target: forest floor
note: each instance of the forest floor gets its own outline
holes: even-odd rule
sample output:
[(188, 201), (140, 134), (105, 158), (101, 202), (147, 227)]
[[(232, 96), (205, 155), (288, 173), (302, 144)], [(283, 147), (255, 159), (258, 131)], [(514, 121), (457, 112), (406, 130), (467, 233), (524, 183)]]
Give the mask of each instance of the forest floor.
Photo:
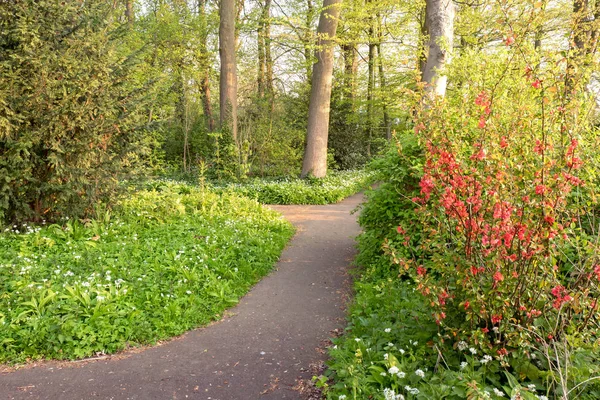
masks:
[(273, 206), (297, 227), (297, 233), (284, 251), (274, 271), (255, 286), (222, 320), (207, 327), (194, 330), (172, 340), (150, 348), (133, 350), (115, 355), (74, 362), (41, 362), (13, 371), (7, 370), (0, 372), (0, 399), (189, 399), (227, 400), (280, 399), (319, 399), (318, 392), (311, 383), (311, 378), (321, 372), (330, 338), (341, 333), (345, 324), (345, 309), (352, 290), (348, 273), (355, 252), (355, 236), (360, 232), (355, 215), (350, 214), (364, 199), (359, 193), (337, 204), (322, 206)]

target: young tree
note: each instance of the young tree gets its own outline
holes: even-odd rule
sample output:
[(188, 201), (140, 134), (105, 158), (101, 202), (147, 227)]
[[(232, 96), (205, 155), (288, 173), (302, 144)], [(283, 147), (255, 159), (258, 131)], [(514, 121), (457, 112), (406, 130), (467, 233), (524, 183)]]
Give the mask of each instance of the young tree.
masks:
[(221, 128), (226, 128), (230, 130), (234, 141), (237, 141), (237, 83), (236, 60), (236, 0), (220, 0), (219, 48), (221, 63), (220, 88), (220, 120)]
[(426, 14), (425, 21), (426, 27), (429, 37), (427, 61), (424, 68), (422, 80), (426, 83), (426, 92), (440, 96), (444, 96), (446, 91), (447, 79), (445, 76), (439, 74), (439, 72), (449, 60), (453, 44), (453, 39), (454, 35), (453, 31), (455, 11), (452, 0), (426, 0)]
[(333, 41), (335, 37), (340, 11), (341, 0), (325, 0), (319, 21), (317, 33), (317, 49), (315, 53), (317, 61), (313, 66), (311, 90), (308, 118), (307, 140), (301, 176), (305, 177), (311, 174), (316, 177), (325, 177), (327, 170), (327, 148), (333, 67), (334, 58), (333, 51)]

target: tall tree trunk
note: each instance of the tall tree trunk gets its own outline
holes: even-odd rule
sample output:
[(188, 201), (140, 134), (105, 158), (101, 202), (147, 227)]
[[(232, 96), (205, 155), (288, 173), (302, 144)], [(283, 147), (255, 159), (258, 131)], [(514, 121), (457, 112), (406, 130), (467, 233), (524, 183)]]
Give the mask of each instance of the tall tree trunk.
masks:
[(265, 88), (268, 95), (272, 98), (274, 94), (273, 81), (273, 61), (271, 51), (271, 8), (272, 0), (265, 0), (265, 4), (263, 13), (264, 17), (264, 34), (265, 64), (266, 65)]
[[(374, 98), (373, 93), (374, 93), (375, 75), (375, 49), (376, 49), (374, 28), (375, 22), (374, 18), (370, 17), (368, 32), (368, 71), (367, 94), (367, 124), (366, 128), (367, 144), (367, 155), (371, 157), (371, 142), (373, 137), (374, 115), (374, 106), (373, 102)], [(367, 5), (371, 4), (372, 0), (367, 0)]]
[(261, 4), (262, 9), (261, 14), (261, 18), (258, 24), (257, 31), (257, 42), (258, 64), (257, 82), (258, 90), (258, 94), (259, 98), (263, 98), (265, 94), (266, 69), (265, 60), (265, 46), (264, 23), (264, 6)]
[(135, 15), (134, 17), (134, 12), (133, 1), (135, 0), (125, 0), (125, 14), (129, 28), (131, 29), (133, 27), (134, 21)]
[(302, 178), (311, 174), (316, 177), (324, 177), (327, 172), (327, 148), (330, 108), (334, 57), (333, 50), (334, 42), (340, 11), (341, 0), (324, 0), (323, 9), (320, 16), (317, 34), (317, 49), (315, 53), (317, 61), (313, 66), (311, 90), (308, 118), (307, 140), (303, 163)]
[(258, 87), (259, 97), (272, 96), (273, 92), (273, 62), (271, 52), (271, 42), (270, 11), (272, 0), (265, 0), (263, 4), (261, 4), (261, 17), (259, 22), (257, 31), (258, 43), (258, 61), (259, 65), (258, 70)]
[(384, 70), (382, 49), (383, 35), (383, 29), (381, 21), (381, 17), (378, 13), (377, 17), (378, 25), (377, 55), (378, 66), (380, 85), (380, 89), (382, 105), (383, 119), (383, 126), (385, 130), (387, 141), (391, 140), (391, 127), (389, 115), (387, 105), (387, 97), (385, 93), (387, 87), (386, 82)]
[(573, 20), (572, 41), (566, 69), (565, 82), (566, 100), (571, 99), (578, 86), (586, 85), (580, 81), (582, 77), (578, 70), (582, 70), (579, 67), (587, 62), (587, 58), (592, 52), (593, 39), (595, 35), (592, 28), (593, 15), (590, 8), (589, 0), (574, 0), (573, 5)]
[(221, 128), (226, 128), (230, 131), (235, 142), (237, 142), (237, 84), (236, 61), (236, 0), (220, 0), (219, 48), (221, 63), (220, 86), (220, 122)]
[(440, 71), (445, 65), (449, 61), (453, 45), (453, 29), (455, 12), (452, 0), (426, 0), (426, 25), (429, 36), (427, 61), (423, 73), (423, 80), (426, 84), (426, 92), (441, 96), (445, 95), (447, 83), (447, 77), (440, 74)]
[(202, 100), (204, 116), (208, 132), (214, 132), (214, 119), (211, 102), (210, 81), (210, 63), (207, 44), (208, 33), (206, 11), (206, 0), (198, 0), (198, 15), (200, 19), (201, 29), (200, 51), (202, 56), (201, 65), (202, 71), (200, 81), (200, 89)]

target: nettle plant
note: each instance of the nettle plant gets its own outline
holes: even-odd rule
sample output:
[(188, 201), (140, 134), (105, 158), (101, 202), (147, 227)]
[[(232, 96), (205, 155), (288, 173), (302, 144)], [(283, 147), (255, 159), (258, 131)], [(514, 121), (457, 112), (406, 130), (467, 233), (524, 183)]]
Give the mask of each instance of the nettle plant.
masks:
[[(589, 76), (585, 70), (594, 64), (581, 62), (576, 73), (570, 66), (577, 61), (571, 53), (551, 52), (541, 53), (533, 47), (528, 32), (515, 33), (518, 29), (505, 21), (504, 42), (486, 54), (465, 51), (448, 70), (449, 81), (454, 83), (446, 99), (421, 102), (415, 114), (415, 131), (425, 148), (426, 160), (420, 185), (420, 196), (414, 198), (424, 228), (420, 254), (426, 255), (410, 259), (395, 257), (402, 270), (414, 277), (418, 289), (429, 301), (433, 315), (441, 328), (440, 336), (446, 345), (466, 340), (492, 355), (508, 368), (511, 357), (542, 357), (541, 369), (554, 372), (551, 379), (563, 398), (567, 397), (570, 378), (566, 372), (572, 347), (597, 341), (599, 268), (597, 232), (593, 224), (593, 210), (588, 209), (594, 188), (586, 169), (586, 162), (595, 151), (588, 146), (594, 133), (590, 118), (595, 103), (585, 89)], [(400, 226), (397, 231), (403, 236), (405, 228)]]

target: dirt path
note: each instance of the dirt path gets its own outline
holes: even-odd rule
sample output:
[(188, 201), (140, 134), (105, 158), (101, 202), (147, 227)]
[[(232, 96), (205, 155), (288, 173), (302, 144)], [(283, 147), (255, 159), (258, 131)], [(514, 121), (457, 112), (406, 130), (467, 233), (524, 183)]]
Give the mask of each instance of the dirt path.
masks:
[(355, 253), (353, 239), (359, 231), (355, 216), (349, 213), (363, 200), (359, 194), (335, 205), (323, 206), (273, 206), (298, 227), (298, 232), (284, 252), (274, 272), (256, 285), (222, 321), (205, 328), (192, 331), (180, 338), (144, 351), (97, 361), (70, 363), (50, 363), (0, 375), (0, 399), (141, 399), (205, 399), (210, 400), (301, 399), (306, 397), (298, 383), (311, 378), (310, 367), (325, 358), (323, 346), (334, 330), (344, 328), (344, 303), (349, 294), (348, 268)]

